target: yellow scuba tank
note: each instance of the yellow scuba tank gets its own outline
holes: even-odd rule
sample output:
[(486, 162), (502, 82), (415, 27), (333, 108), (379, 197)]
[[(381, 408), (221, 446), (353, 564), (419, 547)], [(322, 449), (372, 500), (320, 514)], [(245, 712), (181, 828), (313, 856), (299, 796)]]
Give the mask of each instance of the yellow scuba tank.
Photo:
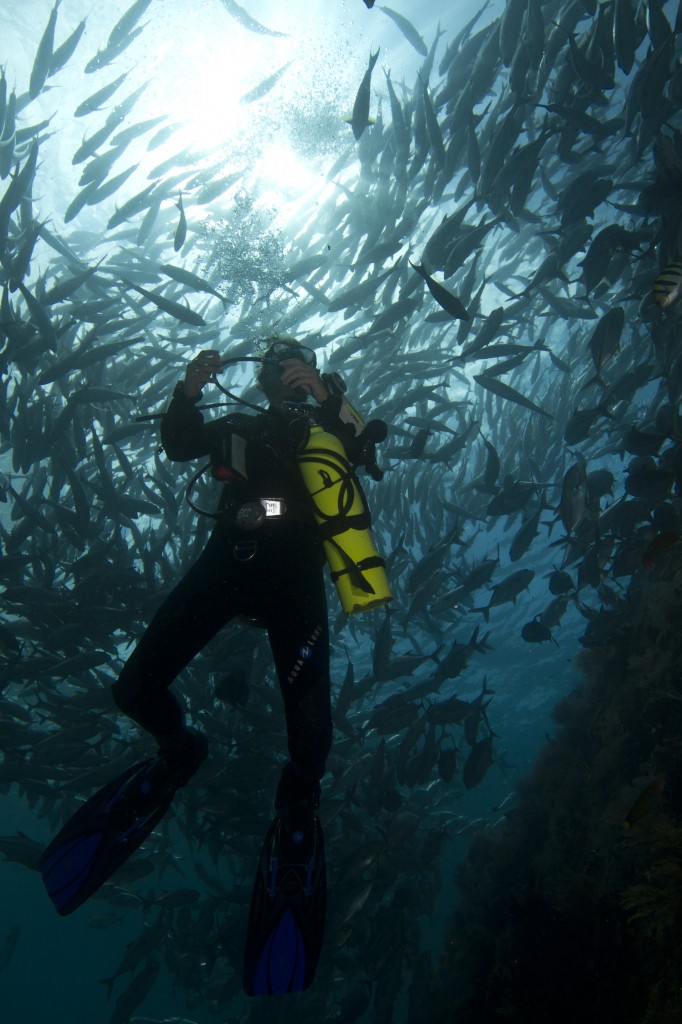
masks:
[(364, 494), (348, 460), (343, 444), (337, 437), (318, 426), (312, 426), (307, 443), (298, 453), (297, 460), (304, 483), (313, 501), (316, 520), (321, 529), (325, 552), (344, 612), (351, 614), (378, 607), (392, 600), (384, 562), (376, 550), (370, 530), (371, 519)]

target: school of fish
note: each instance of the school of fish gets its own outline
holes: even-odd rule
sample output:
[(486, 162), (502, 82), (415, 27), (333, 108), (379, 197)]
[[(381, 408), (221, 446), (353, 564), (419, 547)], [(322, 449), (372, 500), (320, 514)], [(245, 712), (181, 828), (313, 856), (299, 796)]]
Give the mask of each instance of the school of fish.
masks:
[[(564, 643), (617, 644), (630, 578), (651, 569), (680, 536), (682, 344), (682, 120), (681, 5), (655, 0), (515, 0), (466, 12), (470, 20), (453, 32), (447, 4), (437, 26), (370, 0), (347, 0), (355, 18), (367, 23), (366, 69), (335, 128), (319, 203), (297, 206), (281, 229), (272, 230), (248, 190), (248, 160), (219, 153), (198, 172), (193, 151), (171, 152), (140, 182), (140, 159), (174, 143), (172, 115), (138, 117), (146, 91), (125, 84), (139, 44), (153, 45), (159, 0), (136, 0), (113, 24), (97, 53), (84, 50), (85, 20), (65, 30), (65, 6), (46, 4), (30, 76), (23, 82), (3, 52), (0, 85), (0, 699), (2, 714), (1, 791), (17, 793), (56, 830), (86, 795), (150, 751), (115, 712), (108, 687), (156, 607), (201, 550), (211, 528), (182, 499), (194, 467), (170, 466), (159, 447), (157, 421), (188, 358), (204, 347), (248, 357), (257, 338), (278, 330), (316, 349), (320, 362), (342, 374), (357, 408), (390, 426), (379, 456), (384, 480), (364, 483), (395, 597), (389, 610), (346, 619), (332, 610), (335, 736), (320, 812), (327, 837), (332, 897), (326, 944), (314, 988), (296, 1003), (297, 1021), (390, 1022), (400, 1009), (408, 1023), (417, 1022), (432, 966), (421, 929), (442, 896), (441, 857), (450, 841), (487, 821), (460, 813), (458, 803), (496, 765), (508, 771), (498, 740), (514, 729), (513, 701), (504, 702), (501, 671), (472, 676), (514, 647), (531, 660), (543, 642), (548, 674)], [(241, 948), (256, 857), (285, 750), (284, 725), (265, 636), (250, 625), (227, 629), (185, 672), (181, 686), (191, 718), (208, 734), (212, 757), (174, 803), (175, 813), (106, 888), (91, 927), (108, 928), (124, 914), (140, 914), (143, 927), (105, 983), (114, 1000), (109, 1024), (127, 1024), (152, 990), (162, 964), (182, 997), (178, 1012), (248, 1022), (259, 1018), (241, 995)], [(86, 126), (72, 161), (81, 171), (79, 187), (62, 209), (47, 208), (36, 185), (42, 164), (60, 143), (52, 125), (61, 79), (79, 75), (80, 98), (72, 117)], [(273, 29), (233, 0), (215, 0), (215, 18), (243, 46), (250, 35), (286, 39), (287, 17), (273, 6)], [(256, 117), (296, 68), (275, 60), (239, 99)], [(375, 40), (390, 29), (419, 61), (411, 83), (393, 74)], [(21, 833), (0, 837), (0, 853), (34, 871), (42, 845)], [(175, 857), (179, 834), (190, 848), (200, 889), (185, 880)], [(257, 402), (247, 370), (224, 383)], [(0, 948), (2, 970), (20, 938), (14, 925)], [(217, 493), (201, 484), (199, 506), (214, 507)], [(83, 211), (101, 220), (98, 232), (78, 225)]]

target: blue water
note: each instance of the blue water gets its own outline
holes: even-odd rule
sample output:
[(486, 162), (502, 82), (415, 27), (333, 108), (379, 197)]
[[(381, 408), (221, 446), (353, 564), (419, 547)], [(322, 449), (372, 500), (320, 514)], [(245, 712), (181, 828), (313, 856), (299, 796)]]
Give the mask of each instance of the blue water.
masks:
[[(346, 124), (371, 52), (381, 49), (372, 84), (370, 116), (388, 125), (391, 115), (384, 70), (402, 95), (412, 93), (423, 60), (379, 8), (368, 12), (361, 0), (243, 1), (252, 17), (286, 36), (260, 35), (243, 29), (218, 0), (155, 0), (142, 19), (144, 30), (113, 66), (92, 75), (83, 74), (84, 63), (103, 45), (127, 5), (119, 0), (94, 8), (84, 0), (64, 0), (58, 11), (58, 43), (86, 16), (87, 28), (74, 57), (21, 117), (21, 127), (50, 118), (33, 192), (36, 215), (95, 262), (100, 258), (136, 261), (131, 234), (107, 232), (107, 221), (121, 204), (145, 187), (154, 168), (167, 160), (169, 179), (178, 169), (205, 175), (202, 185), (239, 170), (243, 177), (212, 203), (193, 205), (187, 180), (174, 181), (163, 201), (154, 239), (155, 256), (207, 275), (206, 239), (212, 225), (220, 235), (225, 260), (234, 256), (240, 222), (233, 215), (240, 194), (253, 200), (261, 233), (255, 258), (241, 238), (238, 258), (264, 277), (229, 284), (241, 297), (222, 314), (217, 302), (210, 311), (221, 353), (248, 336), (283, 328), (314, 337), (321, 358), (329, 358), (344, 341), (345, 317), (308, 307), (309, 293), (299, 287), (291, 306), (284, 292), (268, 297), (264, 241), (272, 240), (293, 258), (323, 252), (362, 235), (375, 214), (375, 197), (340, 230), (337, 223), (345, 188), (362, 196), (363, 173), (353, 151), (330, 183), (326, 174), (353, 141)], [(456, 893), (453, 877), (475, 824), (502, 828), (501, 806), (533, 764), (552, 729), (552, 708), (581, 678), (576, 662), (585, 621), (572, 604), (555, 635), (560, 646), (524, 644), (520, 628), (548, 605), (545, 576), (559, 563), (561, 525), (544, 526), (520, 564), (509, 562), (508, 549), (521, 517), (465, 525), (468, 563), (501, 554), (493, 584), (520, 566), (535, 569), (535, 579), (515, 604), (492, 609), (489, 627), (478, 612), (459, 612), (443, 630), (442, 646), (466, 641), (477, 624), (490, 635), (490, 651), (473, 655), (466, 673), (446, 689), (469, 701), (480, 693), (484, 675), (495, 694), (489, 715), (496, 736), (495, 762), (481, 784), (467, 793), (457, 781), (448, 792), (439, 782), (431, 812), (429, 786), (407, 791), (403, 811), (415, 807), (425, 829), (448, 825), (439, 865), (439, 892), (434, 911), (420, 918), (420, 945), (437, 960)], [(94, 900), (69, 919), (57, 918), (35, 872), (3, 860), (0, 864), (0, 942), (15, 923), (22, 930), (14, 956), (0, 975), (0, 1024), (106, 1024), (114, 1012), (100, 979), (113, 975), (129, 943), (140, 935), (143, 917), (137, 908), (115, 908), (122, 921), (103, 931), (87, 925), (90, 917), (112, 910), (106, 902)], [(396, 402), (397, 445), (407, 443), (401, 414), (439, 418), (460, 432), (474, 411), (504, 457), (503, 473), (528, 478), (526, 440), (548, 475), (547, 504), (555, 507), (563, 474), (574, 459), (557, 434), (544, 433), (518, 408), (480, 398), (464, 415), (411, 402), (402, 410), (400, 398), (425, 381), (403, 370), (402, 356), (422, 350), (434, 363), (428, 384), (447, 376), (443, 361), (457, 347), (450, 332), (423, 324), (403, 324), (392, 338), (375, 340), (343, 369), (359, 407)], [(404, 584), (410, 569), (454, 524), (444, 500), (467, 505), (463, 484), (483, 469), (479, 442), (449, 468), (430, 463), (391, 465), (385, 483), (366, 486), (383, 552), (393, 551), (405, 530), (410, 559), (394, 582), (396, 615), (394, 654), (433, 650), (435, 640), (424, 621), (401, 627), (410, 599)], [(294, 1019), (330, 1019), (355, 973), (376, 982), (379, 969), (354, 949), (334, 972), (324, 1016), (315, 1017), (315, 991), (288, 1009), (224, 995), (225, 1007), (211, 1013), (209, 1002), (189, 1006), (166, 966), (135, 1014), (160, 1020), (179, 1017), (198, 1024)], [(119, 192), (64, 223), (64, 213), (78, 192), (82, 164), (72, 165), (73, 153), (102, 123), (111, 107), (143, 84), (147, 86), (121, 128), (153, 118), (167, 118), (119, 157), (113, 173), (133, 168)], [(112, 362), (110, 376), (96, 383), (131, 387), (150, 409), (159, 407), (201, 343), (201, 333), (166, 320), (149, 330), (146, 375), (135, 362)], [(0, 58), (10, 87), (25, 92), (39, 42), (52, 8), (49, 0), (4, 1)], [(474, 13), (473, 6), (438, 0), (394, 0), (394, 10), (410, 18), (430, 47), (438, 26), (443, 30), (430, 87), (438, 93), (438, 65), (448, 42)], [(333, 637), (334, 681), (342, 680), (349, 651), (359, 678), (370, 669), (373, 638), (384, 616), (377, 612)], [(11, 788), (3, 795), (0, 833), (47, 841), (53, 829)], [(554, 323), (545, 339), (575, 365), (567, 402), (577, 406), (577, 375), (592, 369), (586, 343), (595, 321), (589, 320), (579, 340), (572, 324)], [(419, 252), (442, 219), (462, 206), (453, 180), (441, 202), (427, 204), (405, 239), (400, 260)], [(193, 886), (202, 893), (185, 840), (173, 828), (169, 834), (186, 877), (171, 873), (138, 881), (135, 891)], [(623, 493), (624, 465), (609, 427), (584, 447), (592, 469), (609, 467), (617, 478), (615, 498)], [(539, 395), (559, 405), (549, 362), (530, 365), (513, 383)], [(81, 101), (125, 71), (126, 83), (103, 110), (78, 119), (72, 113)], [(491, 237), (479, 266), (476, 287), (506, 262), (511, 230)], [(34, 290), (42, 275), (55, 273), (55, 253), (40, 243), (26, 279)], [(519, 256), (508, 286), (519, 291), (538, 263), (531, 243)], [(181, 253), (173, 252), (178, 193), (184, 189), (189, 231)], [(356, 283), (343, 273), (355, 253), (350, 245), (326, 283), (333, 295)], [(264, 100), (245, 104), (239, 100), (291, 60), (291, 64)], [(17, 472), (8, 442), (0, 456), (0, 469), (20, 486), (35, 470)], [(111, 663), (89, 681), (110, 684), (126, 651), (122, 639)], [(444, 392), (450, 402), (473, 397), (458, 378), (449, 377)], [(480, 305), (485, 315), (509, 297), (492, 284)], [(150, 151), (145, 142), (164, 124), (176, 125), (170, 140)], [(654, 385), (638, 392), (635, 407), (643, 419), (654, 400)], [(616, 361), (621, 373), (640, 356), (633, 341)], [(528, 207), (542, 213), (547, 201), (536, 178)], [(593, 219), (594, 231), (612, 221), (613, 209), (603, 205)], [(620, 142), (606, 142), (604, 160), (624, 161)], [(505, 6), (497, 0), (485, 10), (480, 26), (500, 15)], [(534, 342), (544, 329), (530, 321), (520, 343)], [(2, 504), (0, 522), (8, 531), (14, 527), (11, 504)], [(405, 994), (396, 1003), (395, 1021), (407, 1021)], [(249, 384), (246, 369), (233, 376), (238, 391)], [(377, 700), (413, 681), (384, 686)], [(651, 169), (650, 150), (642, 155), (642, 175)], [(137, 467), (154, 468), (132, 447)], [(452, 572), (459, 558), (455, 547), (445, 566)], [(127, 974), (115, 987), (115, 999), (130, 981)], [(476, 607), (489, 600), (484, 589), (476, 593)], [(608, 295), (600, 298), (600, 316), (608, 307)], [(200, 308), (196, 295), (188, 293), (189, 306)], [(360, 841), (346, 832), (338, 843)], [(576, 259), (571, 265), (571, 279), (579, 278)], [(368, 326), (351, 321), (358, 335)], [(564, 165), (566, 181), (577, 172)], [(492, 91), (499, 94), (505, 70)], [(464, 273), (447, 286), (460, 287)]]

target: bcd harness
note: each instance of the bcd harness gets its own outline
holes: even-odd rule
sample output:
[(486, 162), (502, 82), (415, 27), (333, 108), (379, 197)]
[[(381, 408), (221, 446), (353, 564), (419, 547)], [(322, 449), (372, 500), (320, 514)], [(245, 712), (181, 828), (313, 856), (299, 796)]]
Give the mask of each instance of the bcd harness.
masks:
[[(286, 403), (286, 411), (290, 413), (289, 434), (303, 482), (311, 500), (313, 513), (343, 609), (349, 614), (377, 607), (392, 600), (383, 560), (377, 551), (370, 531), (371, 517), (364, 493), (340, 439), (320, 426), (315, 409), (298, 403)], [(240, 529), (254, 531), (270, 519), (295, 518), (296, 510), (287, 507), (282, 499), (267, 497), (246, 501), (231, 501), (215, 514), (200, 508), (192, 501), (191, 493), (200, 476), (210, 469), (214, 478), (239, 490), (248, 480), (246, 461), (247, 439), (238, 433), (239, 423), (235, 415), (235, 428), (221, 436), (220, 449), (193, 476), (187, 485), (186, 498), (193, 510), (200, 514), (228, 521)], [(367, 424), (357, 438), (358, 464), (364, 465), (376, 480), (383, 475), (376, 463), (375, 444), (386, 436), (386, 425), (376, 419)]]

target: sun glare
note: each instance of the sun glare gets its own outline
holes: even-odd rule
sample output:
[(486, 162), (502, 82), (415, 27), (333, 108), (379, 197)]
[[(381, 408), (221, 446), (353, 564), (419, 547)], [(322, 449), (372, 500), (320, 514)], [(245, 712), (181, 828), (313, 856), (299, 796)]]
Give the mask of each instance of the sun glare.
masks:
[(301, 160), (286, 141), (282, 139), (268, 144), (262, 148), (256, 172), (263, 191), (263, 198), (267, 201), (268, 193), (280, 193), (284, 199), (294, 200), (307, 191), (319, 182), (319, 174), (315, 173), (312, 165)]
[[(310, 63), (295, 42), (295, 35), (275, 39), (245, 32), (210, 6), (196, 12), (204, 15), (182, 23), (182, 32), (170, 15), (157, 35), (151, 75), (149, 66), (137, 72), (149, 79), (147, 103), (154, 105), (153, 115), (165, 114), (179, 127), (163, 148), (154, 152), (152, 167), (175, 152), (182, 152), (189, 147), (207, 165), (223, 158), (226, 172), (246, 167), (249, 184), (257, 184), (262, 200), (278, 207), (306, 195), (319, 179), (319, 155), (334, 144), (329, 105), (338, 110), (339, 123), (342, 127), (345, 106), (328, 97), (319, 83), (310, 81)], [(333, 94), (338, 85), (339, 70), (327, 55), (323, 63), (323, 78)], [(250, 101), (251, 93), (282, 69), (282, 75), (259, 97)], [(324, 39), (319, 39), (317, 49), (326, 52)], [(307, 156), (296, 149), (306, 149)]]

